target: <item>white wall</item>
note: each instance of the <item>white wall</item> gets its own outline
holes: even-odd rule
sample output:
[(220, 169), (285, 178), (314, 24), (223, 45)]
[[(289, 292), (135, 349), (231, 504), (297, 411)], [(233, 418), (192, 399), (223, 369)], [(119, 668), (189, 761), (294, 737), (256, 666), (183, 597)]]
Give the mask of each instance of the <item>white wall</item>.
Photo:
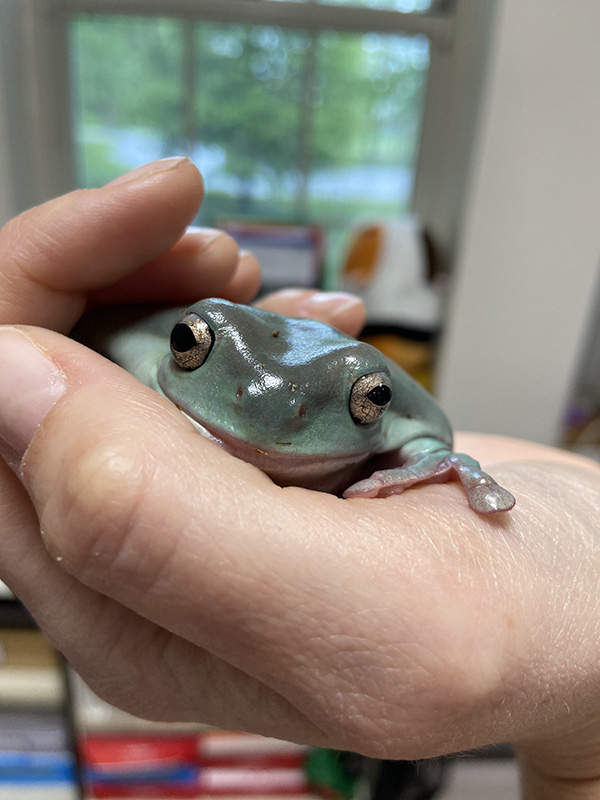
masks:
[[(5, 60), (0, 57), (0, 227), (15, 214), (16, 210), (13, 187), (13, 173), (9, 147), (8, 108), (6, 89), (9, 80), (6, 67)], [(3, 38), (0, 30), (0, 48), (3, 44)]]
[[(11, 186), (12, 182), (10, 176), (9, 168), (10, 162), (9, 158), (7, 137), (2, 115), (0, 113), (0, 227), (13, 215), (12, 197)], [(2, 106), (2, 99), (0, 96), (0, 109)]]
[(441, 357), (437, 395), (457, 428), (508, 434), (548, 443), (555, 442), (591, 315), (600, 255), (600, 11), (599, 0), (578, 0), (572, 4), (556, 0), (501, 0), (491, 42), (492, 50), (455, 269), (455, 281)]
[(583, 361), (577, 383), (579, 387), (593, 393), (593, 397), (600, 397), (600, 279), (597, 288), (596, 302), (592, 312), (593, 323), (591, 326), (590, 335), (588, 339), (584, 353)]
[(74, 184), (72, 164), (68, 86), (68, 57), (64, 17), (39, 0), (0, 0), (0, 222), (20, 211), (71, 189)]

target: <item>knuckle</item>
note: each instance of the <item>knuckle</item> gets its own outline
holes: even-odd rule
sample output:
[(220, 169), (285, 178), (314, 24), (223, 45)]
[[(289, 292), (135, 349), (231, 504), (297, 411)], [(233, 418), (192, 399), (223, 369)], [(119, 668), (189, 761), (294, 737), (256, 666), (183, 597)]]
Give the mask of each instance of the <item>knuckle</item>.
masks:
[(74, 458), (72, 452), (64, 465), (64, 471), (40, 515), (42, 531), (53, 555), (64, 563), (64, 568), (81, 576), (101, 572), (132, 569), (132, 555), (140, 552), (144, 530), (143, 508), (151, 490), (154, 471), (149, 460), (131, 447), (126, 437), (120, 440), (113, 437), (89, 443)]
[(61, 218), (57, 212), (62, 208), (80, 203), (91, 195), (94, 190), (79, 189), (42, 205), (27, 210), (8, 221), (0, 230), (0, 248), (8, 254), (7, 265), (4, 269), (9, 273), (21, 274), (33, 282), (43, 282), (49, 277), (47, 266), (54, 264), (58, 252), (62, 252), (63, 246), (60, 224), (53, 224)]

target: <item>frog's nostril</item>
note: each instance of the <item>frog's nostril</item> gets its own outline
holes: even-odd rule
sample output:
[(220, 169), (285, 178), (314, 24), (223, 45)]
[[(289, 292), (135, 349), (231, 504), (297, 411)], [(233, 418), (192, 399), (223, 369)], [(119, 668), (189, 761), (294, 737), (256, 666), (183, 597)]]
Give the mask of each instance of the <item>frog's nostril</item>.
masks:
[(240, 401), (243, 396), (244, 392), (244, 390), (242, 386), (238, 386), (236, 393), (236, 400)]
[(303, 404), (302, 403), (299, 407), (298, 411), (298, 415), (300, 418), (304, 418), (306, 416), (307, 410), (305, 405)]

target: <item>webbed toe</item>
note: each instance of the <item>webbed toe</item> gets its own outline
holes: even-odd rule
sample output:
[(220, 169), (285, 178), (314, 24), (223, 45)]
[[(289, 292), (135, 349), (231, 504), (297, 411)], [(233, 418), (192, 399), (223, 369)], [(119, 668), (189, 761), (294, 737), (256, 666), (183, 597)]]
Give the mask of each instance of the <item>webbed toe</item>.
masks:
[(513, 495), (508, 491), (496, 483), (489, 485), (480, 485), (473, 488), (468, 491), (468, 499), (470, 507), (477, 512), (481, 514), (489, 514), (508, 511), (514, 507), (516, 501)]

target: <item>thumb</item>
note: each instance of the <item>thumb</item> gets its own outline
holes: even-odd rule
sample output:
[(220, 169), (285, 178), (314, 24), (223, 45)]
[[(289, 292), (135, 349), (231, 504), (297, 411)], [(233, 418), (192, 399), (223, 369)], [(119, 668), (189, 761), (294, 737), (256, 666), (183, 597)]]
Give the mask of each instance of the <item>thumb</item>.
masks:
[[(226, 659), (238, 661), (234, 634), (253, 613), (260, 614), (265, 604), (279, 607), (292, 588), (296, 564), (286, 558), (273, 576), (271, 551), (275, 548), (284, 556), (291, 545), (287, 535), (299, 513), (288, 502), (288, 496), (259, 470), (235, 458), (197, 433), (174, 405), (101, 356), (56, 333), (32, 328), (0, 328), (0, 435), (27, 490), (38, 517), (45, 544), (63, 569), (91, 588)], [(260, 662), (258, 637), (249, 633), (242, 666), (246, 667), (252, 650)], [(330, 496), (323, 501), (345, 507), (343, 501)], [(240, 596), (241, 580), (249, 591)], [(266, 589), (277, 578), (278, 587)]]

